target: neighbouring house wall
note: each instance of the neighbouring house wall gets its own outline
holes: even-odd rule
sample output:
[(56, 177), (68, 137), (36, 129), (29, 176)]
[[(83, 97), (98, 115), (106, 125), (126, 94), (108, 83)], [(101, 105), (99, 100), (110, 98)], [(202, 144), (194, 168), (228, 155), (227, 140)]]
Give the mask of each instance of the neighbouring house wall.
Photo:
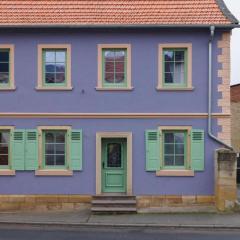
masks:
[(234, 148), (235, 151), (240, 152), (240, 85), (236, 85), (231, 87), (231, 127), (231, 136), (232, 144)]

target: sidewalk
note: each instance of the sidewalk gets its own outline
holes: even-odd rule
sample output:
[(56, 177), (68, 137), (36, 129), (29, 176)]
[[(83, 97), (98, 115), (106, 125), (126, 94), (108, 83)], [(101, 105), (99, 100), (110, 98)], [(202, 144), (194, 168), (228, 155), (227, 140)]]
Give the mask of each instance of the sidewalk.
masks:
[(0, 225), (27, 225), (62, 226), (77, 227), (75, 226), (84, 227), (107, 227), (105, 226), (114, 227), (160, 227), (165, 228), (169, 227), (184, 228), (203, 228), (240, 229), (240, 213), (216, 214), (218, 213), (197, 213), (175, 214), (135, 214), (113, 215), (92, 215), (89, 211), (62, 212), (33, 213), (28, 212), (8, 213), (0, 213)]

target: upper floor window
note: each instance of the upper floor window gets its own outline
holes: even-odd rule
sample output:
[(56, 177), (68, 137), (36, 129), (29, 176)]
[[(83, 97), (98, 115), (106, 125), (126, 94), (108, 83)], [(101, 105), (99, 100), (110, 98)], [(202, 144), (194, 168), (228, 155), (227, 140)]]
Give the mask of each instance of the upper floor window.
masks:
[(38, 51), (39, 57), (39, 63), (38, 89), (43, 90), (72, 90), (71, 83), (71, 72), (70, 49), (70, 45), (39, 45), (39, 53)]
[(14, 46), (12, 45), (0, 45), (0, 90), (5, 90), (14, 89), (14, 55), (13, 50), (14, 52)]
[(158, 90), (192, 90), (192, 49), (191, 44), (161, 44), (159, 47), (159, 75)]
[(98, 83), (97, 90), (127, 90), (132, 89), (131, 84), (131, 52), (130, 45), (124, 44), (117, 45), (113, 45), (109, 44), (110, 45), (99, 45), (98, 48), (99, 59), (98, 60)]

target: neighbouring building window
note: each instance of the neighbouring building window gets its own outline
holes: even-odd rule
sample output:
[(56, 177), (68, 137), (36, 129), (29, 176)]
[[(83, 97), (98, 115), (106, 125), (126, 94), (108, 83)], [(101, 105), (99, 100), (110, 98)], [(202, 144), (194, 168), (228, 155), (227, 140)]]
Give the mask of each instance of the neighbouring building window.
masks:
[(171, 86), (178, 87), (186, 87), (187, 85), (187, 49), (164, 49), (163, 52), (163, 59), (164, 59), (163, 63), (164, 67), (163, 66), (164, 71), (163, 72), (164, 86), (169, 87), (173, 87)]
[(38, 48), (39, 60), (38, 79), (38, 83), (37, 90), (72, 90), (71, 81), (71, 52), (70, 54), (71, 49), (69, 45), (39, 45)]
[(113, 45), (98, 45), (99, 55), (98, 71), (99, 76), (97, 89), (106, 89), (110, 90), (113, 89), (118, 90), (131, 89), (131, 55), (130, 46), (125, 44), (119, 45)]
[(187, 150), (186, 138), (187, 132), (185, 131), (163, 131), (163, 153), (164, 167), (167, 168), (173, 168), (184, 167), (186, 164), (186, 148)]
[(0, 133), (0, 168), (8, 168), (9, 164), (9, 153), (10, 137), (10, 131), (6, 130), (1, 130)]
[(67, 131), (44, 131), (43, 135), (44, 145), (43, 149), (44, 163), (45, 168), (54, 167), (61, 168), (65, 168), (66, 164), (66, 143), (67, 145), (66, 136)]
[(15, 88), (14, 83), (14, 55), (13, 50), (14, 52), (14, 46), (12, 45), (0, 45), (0, 90), (4, 90), (13, 89)]
[(192, 90), (192, 44), (159, 44), (159, 77), (157, 90)]

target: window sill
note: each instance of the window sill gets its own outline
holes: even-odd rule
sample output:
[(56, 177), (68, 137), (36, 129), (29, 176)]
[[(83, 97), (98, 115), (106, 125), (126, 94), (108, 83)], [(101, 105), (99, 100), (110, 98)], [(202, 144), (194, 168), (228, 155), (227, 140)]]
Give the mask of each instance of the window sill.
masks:
[(35, 173), (36, 176), (71, 176), (73, 175), (73, 171), (69, 170), (59, 170), (55, 169), (57, 170), (51, 169), (52, 170), (46, 169), (48, 170), (43, 169), (45, 170), (36, 170)]
[(73, 89), (73, 87), (36, 87), (35, 89), (38, 91), (72, 91)]
[(176, 88), (170, 88), (164, 87), (166, 88), (162, 87), (157, 87), (156, 90), (159, 91), (193, 91), (194, 89), (194, 87), (188, 87), (180, 88), (182, 87)]
[(0, 86), (0, 91), (15, 91), (16, 89), (16, 87), (15, 86), (5, 87)]
[(15, 176), (15, 170), (5, 169), (1, 169), (0, 172), (0, 176)]
[(95, 89), (98, 91), (131, 91), (135, 88), (131, 87), (96, 87)]
[(194, 175), (194, 171), (192, 170), (160, 170), (156, 172), (156, 176), (177, 176), (182, 177), (180, 176), (185, 177), (185, 176), (188, 177), (193, 177)]

